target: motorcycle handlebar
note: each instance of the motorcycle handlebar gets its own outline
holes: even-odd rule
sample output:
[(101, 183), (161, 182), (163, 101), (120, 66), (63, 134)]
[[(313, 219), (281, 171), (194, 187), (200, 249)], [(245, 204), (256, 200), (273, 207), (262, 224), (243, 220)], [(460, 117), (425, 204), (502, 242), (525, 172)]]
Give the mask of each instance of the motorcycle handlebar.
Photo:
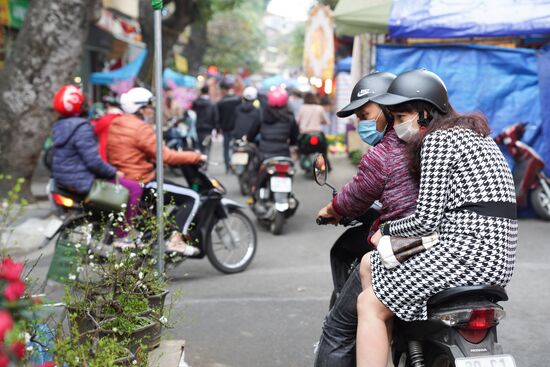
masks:
[[(316, 222), (317, 225), (326, 225), (331, 223), (335, 221), (336, 219), (332, 217), (317, 217)], [(352, 224), (355, 220), (351, 218), (347, 218), (343, 217), (338, 223), (335, 224), (339, 224), (344, 226), (348, 226)]]

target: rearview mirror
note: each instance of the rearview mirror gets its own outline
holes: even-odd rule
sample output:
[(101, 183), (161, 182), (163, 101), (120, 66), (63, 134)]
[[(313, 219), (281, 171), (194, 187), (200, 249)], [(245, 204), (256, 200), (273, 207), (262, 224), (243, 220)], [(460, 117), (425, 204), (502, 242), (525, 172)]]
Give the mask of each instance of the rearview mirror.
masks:
[(315, 159), (314, 164), (314, 178), (317, 184), (321, 186), (325, 185), (327, 181), (328, 171), (327, 162), (325, 158), (322, 154), (318, 154)]

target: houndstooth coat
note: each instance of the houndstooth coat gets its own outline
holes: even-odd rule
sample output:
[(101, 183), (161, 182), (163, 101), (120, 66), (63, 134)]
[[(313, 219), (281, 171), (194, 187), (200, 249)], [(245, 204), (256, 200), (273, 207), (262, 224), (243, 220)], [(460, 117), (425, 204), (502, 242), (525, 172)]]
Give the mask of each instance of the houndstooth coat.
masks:
[(468, 129), (457, 127), (451, 129), (436, 131), (425, 137), (421, 154), (421, 181), (417, 207), (414, 214), (399, 220), (388, 222), (389, 232), (392, 236), (410, 237), (425, 236), (437, 230), (441, 236), (439, 244), (424, 252), (414, 256), (395, 268), (389, 270), (384, 267), (377, 252), (371, 255), (372, 285), (376, 296), (396, 315), (404, 321), (423, 320), (427, 318), (427, 299), (438, 292), (451, 287), (485, 284), (505, 286), (509, 281), (513, 272), (517, 242), (517, 220), (508, 218), (481, 215), (471, 211), (459, 209), (466, 204), (494, 202), (515, 204), (515, 193), (513, 180), (509, 167), (498, 147), (490, 137), (483, 137)]

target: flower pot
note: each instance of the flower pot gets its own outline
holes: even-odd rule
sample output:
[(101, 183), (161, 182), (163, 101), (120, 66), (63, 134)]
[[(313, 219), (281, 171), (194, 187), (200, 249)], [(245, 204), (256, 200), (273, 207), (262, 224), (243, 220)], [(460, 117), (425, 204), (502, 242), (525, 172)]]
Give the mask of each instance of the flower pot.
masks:
[(142, 344), (146, 350), (152, 350), (160, 345), (160, 324), (155, 321), (151, 321), (151, 323), (145, 326), (139, 328), (129, 333), (120, 333), (109, 330), (100, 331), (98, 335), (100, 338), (106, 336), (113, 336), (134, 354), (135, 354)]
[(157, 311), (162, 316), (166, 298), (169, 292), (170, 291), (166, 290), (161, 293), (147, 297), (149, 303), (149, 307), (153, 310)]

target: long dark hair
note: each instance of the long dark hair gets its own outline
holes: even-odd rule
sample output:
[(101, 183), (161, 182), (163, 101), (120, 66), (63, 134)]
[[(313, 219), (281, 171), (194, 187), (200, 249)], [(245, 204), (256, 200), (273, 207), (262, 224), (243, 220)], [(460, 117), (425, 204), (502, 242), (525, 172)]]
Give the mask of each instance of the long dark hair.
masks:
[(319, 103), (319, 101), (316, 95), (311, 92), (307, 92), (304, 97), (304, 104), (311, 104), (318, 105)]
[[(458, 114), (449, 103), (448, 113), (443, 113), (434, 107), (431, 103), (422, 101), (413, 101), (387, 107), (390, 112), (419, 112), (419, 122), (423, 131), (422, 133), (416, 135), (407, 145), (407, 150), (411, 171), (418, 180), (421, 173), (421, 165), (420, 154), (424, 138), (433, 132), (439, 130), (444, 130), (457, 127), (470, 130), (483, 137), (490, 135), (490, 129), (486, 118), (482, 113)], [(427, 116), (425, 111), (428, 111)]]

